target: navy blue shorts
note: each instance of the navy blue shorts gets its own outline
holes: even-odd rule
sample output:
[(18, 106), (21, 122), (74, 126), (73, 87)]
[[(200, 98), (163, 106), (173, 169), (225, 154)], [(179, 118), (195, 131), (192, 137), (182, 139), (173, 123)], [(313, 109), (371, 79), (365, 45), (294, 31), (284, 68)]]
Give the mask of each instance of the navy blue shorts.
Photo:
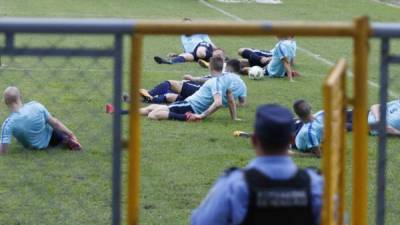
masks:
[(189, 102), (185, 101), (177, 101), (168, 106), (170, 112), (176, 113), (179, 114), (184, 114), (188, 112), (194, 113), (194, 111)]
[(262, 63), (261, 60), (262, 57), (271, 57), (272, 55), (272, 53), (268, 51), (264, 51), (255, 49), (249, 50), (247, 49), (243, 51), (241, 56), (249, 61), (250, 66), (257, 66), (264, 67), (268, 64), (266, 63)]
[(207, 61), (212, 57), (213, 49), (212, 45), (210, 43), (206, 42), (201, 42), (198, 44), (197, 45), (194, 50), (191, 54), (193, 55), (194, 59), (194, 61), (198, 61), (200, 59), (198, 58), (196, 53), (198, 48), (201, 47), (205, 47), (206, 49), (206, 54), (205, 58), (202, 58)]
[(64, 139), (64, 135), (60, 132), (53, 129), (51, 137), (49, 142), (49, 146), (54, 147), (52, 146), (56, 146), (62, 143)]
[(186, 99), (188, 97), (194, 94), (201, 86), (201, 84), (195, 82), (189, 81), (185, 82), (183, 82), (181, 93), (178, 96), (176, 101), (182, 101)]

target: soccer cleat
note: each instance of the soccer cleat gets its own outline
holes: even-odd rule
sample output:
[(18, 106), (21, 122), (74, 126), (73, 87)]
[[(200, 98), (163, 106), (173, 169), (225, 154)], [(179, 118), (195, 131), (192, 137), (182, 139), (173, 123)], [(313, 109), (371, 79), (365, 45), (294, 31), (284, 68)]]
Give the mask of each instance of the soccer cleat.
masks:
[(238, 137), (243, 137), (247, 138), (251, 136), (251, 134), (243, 131), (234, 131), (233, 134), (233, 136)]
[(145, 89), (139, 89), (139, 92), (142, 97), (144, 102), (148, 102), (149, 103), (153, 100), (153, 96), (151, 96), (149, 92)]
[(72, 151), (77, 151), (82, 150), (82, 146), (77, 139), (73, 138), (69, 138), (66, 144), (68, 148)]
[(170, 62), (170, 61), (158, 56), (154, 56), (154, 59), (156, 63), (161, 64), (172, 64), (172, 62)]
[(209, 63), (206, 61), (202, 59), (200, 59), (199, 58), (198, 63), (201, 67), (206, 68), (208, 69), (209, 67)]
[(299, 74), (298, 72), (293, 70), (292, 73), (292, 77), (299, 77), (300, 76), (300, 72)]
[(105, 105), (105, 111), (107, 114), (111, 114), (114, 113), (114, 108), (112, 104), (109, 103)]

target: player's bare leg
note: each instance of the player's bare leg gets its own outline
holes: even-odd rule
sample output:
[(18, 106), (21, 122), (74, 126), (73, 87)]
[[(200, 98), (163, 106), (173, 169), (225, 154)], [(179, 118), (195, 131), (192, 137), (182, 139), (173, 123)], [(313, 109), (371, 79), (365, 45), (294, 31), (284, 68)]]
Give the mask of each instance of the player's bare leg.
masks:
[(145, 115), (143, 116), (149, 115), (152, 111), (157, 110), (161, 108), (166, 107), (165, 105), (153, 104), (150, 105), (146, 107), (140, 108), (139, 111), (140, 115)]
[(158, 108), (151, 111), (148, 115), (148, 117), (149, 119), (158, 120), (168, 119), (169, 115), (169, 110), (168, 106), (163, 105), (159, 105), (162, 107), (158, 107)]
[(171, 80), (167, 81), (171, 84), (170, 89), (171, 90), (176, 93), (180, 93), (182, 91), (182, 87), (183, 85), (182, 81)]
[(173, 93), (169, 93), (165, 95), (166, 99), (166, 100), (168, 103), (172, 103), (176, 101), (178, 96), (178, 94)]

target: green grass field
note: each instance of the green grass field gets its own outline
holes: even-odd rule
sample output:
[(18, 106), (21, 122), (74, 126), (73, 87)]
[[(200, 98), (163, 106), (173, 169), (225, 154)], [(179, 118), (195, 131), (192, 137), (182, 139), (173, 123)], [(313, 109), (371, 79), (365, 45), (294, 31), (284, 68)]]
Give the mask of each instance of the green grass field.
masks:
[[(0, 157), (0, 225), (27, 224), (111, 224), (111, 117), (103, 113), (103, 105), (112, 100), (112, 61), (61, 57), (56, 59), (19, 57), (2, 57), (2, 62), (8, 66), (0, 69), (0, 91), (9, 85), (16, 85), (21, 88), (25, 100), (37, 100), (46, 105), (51, 113), (66, 123), (78, 136), (86, 149), (82, 152), (70, 152), (59, 148), (43, 151), (25, 150), (14, 141), (9, 154)], [(242, 122), (230, 122), (228, 109), (223, 109), (201, 123), (158, 122), (142, 118), (141, 205), (140, 224), (187, 224), (191, 211), (198, 205), (222, 170), (231, 166), (244, 166), (254, 156), (249, 141), (232, 137), (233, 130), (251, 130), (255, 111), (258, 105), (275, 102), (290, 107), (294, 99), (303, 98), (312, 102), (314, 109), (318, 110), (322, 108), (321, 86), (324, 76), (329, 70), (330, 66), (299, 49), (297, 53), (296, 68), (302, 75), (295, 83), (274, 79), (255, 81), (244, 78), (248, 88), (248, 105), (237, 112)], [(140, 19), (178, 19), (189, 16), (196, 20), (220, 20), (236, 22), (235, 20), (194, 0), (183, 0), (85, 1), (16, 0), (0, 2), (0, 16), (33, 17), (116, 17)], [(373, 22), (399, 22), (400, 9), (365, 0), (340, 0), (332, 1), (310, 0), (284, 0), (282, 5), (242, 4), (227, 4), (208, 1), (213, 5), (245, 20), (351, 21), (355, 16), (368, 15)], [(164, 55), (172, 51), (181, 51), (178, 36), (145, 37), (143, 85), (147, 89), (165, 79), (180, 79), (185, 72), (203, 76), (207, 71), (194, 64), (168, 66), (155, 64), (152, 59), (155, 54)], [(17, 46), (80, 46), (103, 47), (112, 45), (112, 38), (108, 37), (45, 35), (22, 35), (16, 39)], [(352, 45), (350, 39), (325, 38), (298, 38), (297, 42), (299, 46), (332, 62), (343, 56), (352, 64)], [(396, 150), (400, 143), (398, 139), (390, 139), (388, 147), (389, 159), (388, 164), (387, 225), (395, 224), (399, 212), (400, 194), (397, 193), (400, 155)], [(253, 38), (216, 36), (211, 38), (217, 45), (224, 48), (229, 56), (235, 57), (238, 47), (272, 48), (276, 41), (274, 37)], [(376, 137), (369, 137), (369, 159), (369, 200), (368, 204), (370, 225), (374, 223), (375, 214), (376, 170)], [(379, 57), (379, 41), (372, 39), (369, 58), (370, 80), (378, 83)], [(351, 202), (351, 133), (348, 137), (348, 210), (350, 214)], [(399, 66), (391, 66), (391, 89), (395, 94), (400, 93), (400, 81), (394, 76), (400, 73)], [(296, 162), (302, 166), (320, 166), (320, 159), (296, 158)], [(369, 86), (369, 104), (377, 102), (378, 88)], [(129, 39), (125, 39), (125, 62), (129, 60)], [(400, 42), (392, 42), (392, 53), (399, 53)], [(3, 104), (0, 108), (0, 119), (4, 119), (8, 112)], [(123, 174), (126, 174), (126, 151), (123, 155)], [(126, 82), (129, 66), (125, 63), (124, 73)], [(127, 118), (124, 122), (124, 135), (127, 135)], [(124, 90), (130, 89), (125, 81)], [(126, 197), (126, 185), (124, 181), (124, 195)], [(0, 44), (5, 43), (1, 35)]]

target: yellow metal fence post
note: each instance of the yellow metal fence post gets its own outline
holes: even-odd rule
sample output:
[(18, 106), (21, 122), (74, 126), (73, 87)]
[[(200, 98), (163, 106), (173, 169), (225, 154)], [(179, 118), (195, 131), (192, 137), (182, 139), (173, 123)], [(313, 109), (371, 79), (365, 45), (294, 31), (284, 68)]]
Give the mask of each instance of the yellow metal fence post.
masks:
[(353, 119), (353, 167), (352, 218), (352, 225), (367, 225), (368, 221), (368, 214), (367, 205), (368, 193), (367, 189), (368, 185), (368, 141), (367, 110), (367, 90), (368, 56), (368, 42), (370, 30), (368, 18), (366, 17), (361, 17), (354, 20), (356, 31), (354, 34), (354, 79), (353, 83), (354, 87), (354, 110)]
[(127, 221), (127, 225), (137, 225), (139, 220), (139, 200), (140, 178), (140, 123), (139, 106), (140, 108), (139, 93), (142, 64), (142, 57), (143, 37), (138, 34), (132, 34), (131, 43), (131, 56), (130, 92), (131, 100), (129, 116), (129, 135), (128, 170), (128, 177)]
[(345, 134), (346, 130), (345, 126), (346, 118), (346, 108), (347, 102), (345, 81), (346, 83), (346, 69), (347, 67), (345, 59), (340, 59), (330, 73), (325, 79), (323, 86), (324, 106), (325, 115), (324, 122), (324, 134), (325, 138), (323, 144), (323, 173), (325, 180), (325, 184), (323, 198), (322, 225), (343, 225), (344, 220), (343, 219), (345, 199), (344, 200), (345, 168)]

